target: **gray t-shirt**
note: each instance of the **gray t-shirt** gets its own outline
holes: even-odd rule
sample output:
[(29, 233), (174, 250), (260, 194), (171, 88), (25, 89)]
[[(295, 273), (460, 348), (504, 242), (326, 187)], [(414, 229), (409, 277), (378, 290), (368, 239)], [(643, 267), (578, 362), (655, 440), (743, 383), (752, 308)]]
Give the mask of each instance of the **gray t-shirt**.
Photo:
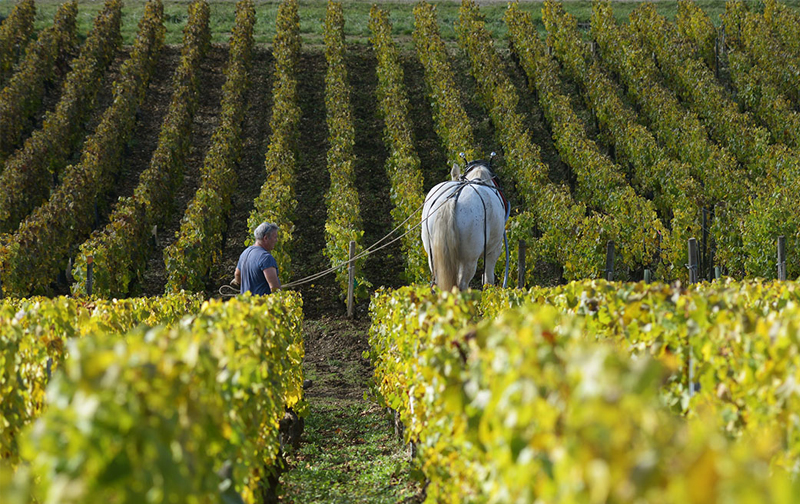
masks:
[(277, 262), (270, 252), (256, 245), (252, 245), (243, 251), (239, 259), (237, 266), (241, 274), (241, 293), (250, 291), (254, 295), (270, 294), (271, 290), (262, 270), (272, 267), (276, 268), (276, 275), (278, 272), (278, 267)]

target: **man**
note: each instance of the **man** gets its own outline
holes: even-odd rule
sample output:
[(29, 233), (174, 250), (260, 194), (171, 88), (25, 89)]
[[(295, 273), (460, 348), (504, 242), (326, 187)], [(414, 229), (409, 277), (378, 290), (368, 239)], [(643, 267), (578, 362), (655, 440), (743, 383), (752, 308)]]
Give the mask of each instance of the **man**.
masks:
[(277, 262), (270, 252), (276, 246), (279, 228), (276, 224), (263, 222), (254, 230), (255, 244), (244, 250), (239, 259), (235, 272), (234, 285), (241, 285), (240, 293), (250, 292), (255, 295), (269, 294), (280, 289), (281, 285), (278, 276), (278, 267)]

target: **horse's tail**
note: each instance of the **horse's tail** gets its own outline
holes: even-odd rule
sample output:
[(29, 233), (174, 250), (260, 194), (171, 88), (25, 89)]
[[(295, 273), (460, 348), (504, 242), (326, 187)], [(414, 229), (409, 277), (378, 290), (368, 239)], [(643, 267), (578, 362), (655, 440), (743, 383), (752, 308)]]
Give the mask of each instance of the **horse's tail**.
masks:
[(458, 229), (455, 222), (455, 214), (456, 200), (449, 197), (442, 206), (435, 212), (431, 234), (438, 238), (432, 241), (432, 256), (436, 283), (442, 290), (449, 291), (458, 284), (458, 272), (459, 268), (458, 253)]

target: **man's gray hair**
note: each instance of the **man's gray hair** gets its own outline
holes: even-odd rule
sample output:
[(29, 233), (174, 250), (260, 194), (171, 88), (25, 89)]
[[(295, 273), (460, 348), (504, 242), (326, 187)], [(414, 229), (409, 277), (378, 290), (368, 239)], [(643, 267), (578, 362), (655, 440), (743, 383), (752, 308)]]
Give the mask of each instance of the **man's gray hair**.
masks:
[(275, 223), (271, 223), (263, 222), (256, 228), (254, 232), (254, 236), (256, 240), (262, 240), (266, 237), (271, 235), (271, 233), (278, 230), (279, 226)]

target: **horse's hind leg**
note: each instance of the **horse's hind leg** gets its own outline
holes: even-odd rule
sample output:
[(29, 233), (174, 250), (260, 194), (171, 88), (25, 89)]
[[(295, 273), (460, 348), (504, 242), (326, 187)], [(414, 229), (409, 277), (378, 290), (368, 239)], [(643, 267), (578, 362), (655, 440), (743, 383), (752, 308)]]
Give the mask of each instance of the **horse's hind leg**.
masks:
[(486, 257), (485, 264), (485, 268), (483, 276), (483, 285), (494, 285), (495, 279), (495, 267), (501, 253), (502, 249), (498, 248), (496, 251), (488, 252)]
[(477, 268), (477, 262), (461, 262), (459, 268), (459, 276), (458, 280), (459, 290), (463, 291), (468, 289), (469, 283), (474, 276)]

